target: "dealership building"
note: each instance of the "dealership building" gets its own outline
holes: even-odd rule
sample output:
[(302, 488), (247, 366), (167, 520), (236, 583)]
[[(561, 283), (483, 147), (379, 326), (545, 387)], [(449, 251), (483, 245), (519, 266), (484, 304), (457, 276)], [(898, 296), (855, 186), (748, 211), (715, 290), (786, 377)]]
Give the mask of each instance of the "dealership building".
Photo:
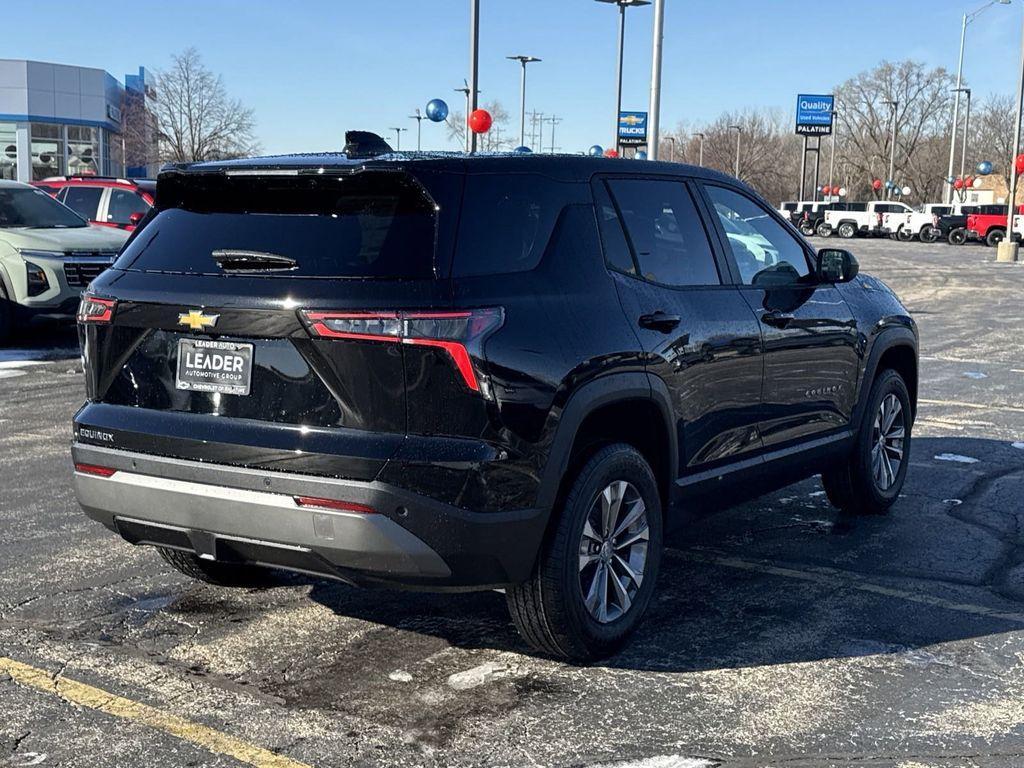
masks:
[[(0, 178), (27, 182), (51, 176), (76, 174), (118, 176), (145, 176), (145, 162), (135, 167), (125, 167), (126, 121), (153, 95), (146, 70), (140, 66), (138, 73), (126, 76), (123, 84), (112, 75), (101, 69), (23, 60), (0, 59)], [(133, 146), (140, 142), (136, 132), (132, 132)], [(143, 143), (152, 143), (152, 137), (143, 137)]]

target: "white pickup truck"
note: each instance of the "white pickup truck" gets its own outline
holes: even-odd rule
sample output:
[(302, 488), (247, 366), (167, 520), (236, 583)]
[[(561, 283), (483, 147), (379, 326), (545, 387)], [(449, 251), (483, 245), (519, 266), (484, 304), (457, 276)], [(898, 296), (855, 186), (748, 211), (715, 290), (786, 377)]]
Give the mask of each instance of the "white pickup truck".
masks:
[(824, 226), (819, 227), (818, 234), (825, 236), (835, 233), (844, 238), (852, 238), (859, 234), (868, 235), (881, 234), (884, 213), (912, 213), (913, 209), (904, 203), (889, 201), (871, 201), (866, 203), (848, 203), (843, 205), (841, 210), (830, 210), (825, 212)]
[(933, 203), (923, 205), (920, 211), (888, 213), (883, 214), (881, 234), (888, 234), (903, 242), (912, 241), (915, 237), (923, 242), (930, 243), (935, 242), (941, 235), (938, 225), (938, 220), (941, 216), (950, 215), (956, 215), (960, 213), (961, 203), (951, 204)]

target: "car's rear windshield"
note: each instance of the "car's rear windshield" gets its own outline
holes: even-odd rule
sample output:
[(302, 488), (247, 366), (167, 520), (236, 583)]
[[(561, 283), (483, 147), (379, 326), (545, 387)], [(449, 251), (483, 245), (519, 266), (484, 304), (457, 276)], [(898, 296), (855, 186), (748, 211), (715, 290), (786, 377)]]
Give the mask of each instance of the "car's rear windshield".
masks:
[(231, 176), (210, 174), (210, 178), (176, 177), (161, 179), (159, 189), (160, 211), (132, 238), (114, 267), (132, 271), (194, 274), (248, 274), (262, 277), (427, 278), (435, 274), (436, 207), (426, 191), (409, 176), (400, 172), (363, 172), (345, 176)]

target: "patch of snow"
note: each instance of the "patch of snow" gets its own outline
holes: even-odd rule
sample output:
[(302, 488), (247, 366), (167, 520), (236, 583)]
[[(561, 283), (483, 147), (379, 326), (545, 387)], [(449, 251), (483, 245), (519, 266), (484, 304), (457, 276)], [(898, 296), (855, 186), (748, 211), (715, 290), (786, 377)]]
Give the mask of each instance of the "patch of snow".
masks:
[(45, 361), (31, 360), (0, 360), (0, 370), (20, 369), (34, 366), (45, 365)]
[(977, 371), (966, 371), (963, 375), (968, 378), (978, 380), (988, 378), (988, 375), (985, 373)]
[(408, 672), (404, 670), (393, 670), (388, 676), (391, 681), (406, 683), (413, 681), (413, 676)]
[(600, 768), (710, 768), (715, 764), (707, 760), (676, 755), (664, 755), (636, 760), (600, 764)]
[(505, 673), (507, 668), (503, 665), (489, 662), (470, 669), (450, 675), (447, 680), (448, 685), (456, 690), (467, 690), (484, 684)]
[(968, 464), (972, 464), (980, 462), (977, 458), (951, 453), (943, 453), (934, 456), (934, 460)]

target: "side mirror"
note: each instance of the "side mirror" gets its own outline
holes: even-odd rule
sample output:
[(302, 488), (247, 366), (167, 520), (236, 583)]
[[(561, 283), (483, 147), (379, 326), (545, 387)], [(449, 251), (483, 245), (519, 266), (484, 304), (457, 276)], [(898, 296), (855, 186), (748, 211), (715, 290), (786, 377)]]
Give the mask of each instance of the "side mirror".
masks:
[(145, 214), (141, 212), (133, 212), (129, 217), (129, 224), (133, 226), (137, 226), (143, 219)]
[(850, 251), (839, 249), (823, 249), (817, 252), (817, 270), (819, 281), (823, 283), (844, 283), (852, 281), (859, 273), (859, 263)]

